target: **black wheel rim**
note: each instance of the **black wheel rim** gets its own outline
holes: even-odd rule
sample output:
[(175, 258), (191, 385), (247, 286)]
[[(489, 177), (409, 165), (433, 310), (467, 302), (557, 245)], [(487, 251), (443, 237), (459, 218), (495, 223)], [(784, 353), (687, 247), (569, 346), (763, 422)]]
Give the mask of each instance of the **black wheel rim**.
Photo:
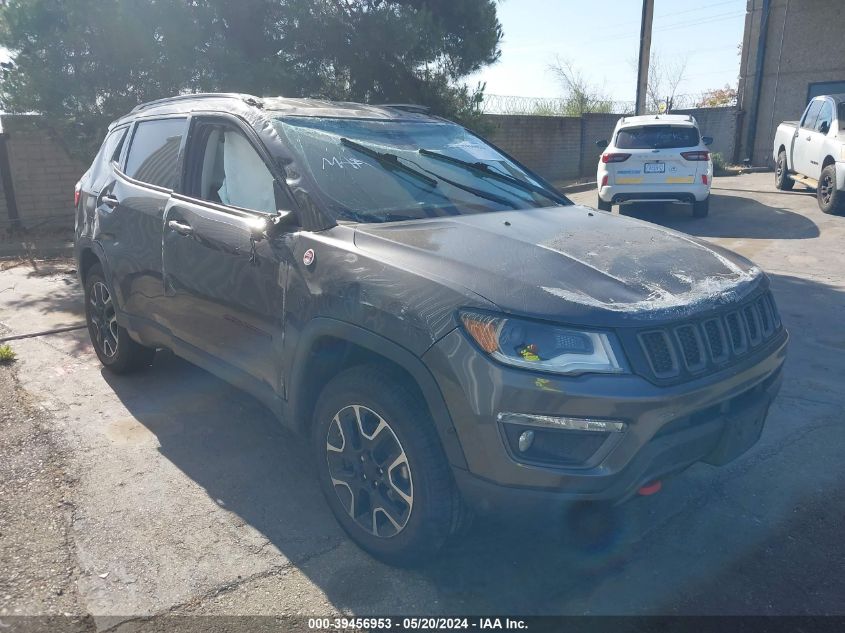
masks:
[(775, 175), (777, 180), (775, 181), (780, 182), (783, 174), (784, 169), (783, 164), (783, 160), (779, 159), (777, 162)]
[(326, 456), (332, 486), (344, 509), (357, 525), (372, 535), (381, 538), (389, 538), (397, 535), (405, 528), (412, 512), (414, 500), (413, 482), (407, 455), (398, 438), (386, 420), (371, 409), (362, 405), (350, 405), (338, 411), (329, 424), (326, 436)]
[(114, 357), (118, 350), (118, 326), (115, 311), (110, 292), (103, 282), (97, 281), (92, 285), (88, 302), (89, 328), (92, 338), (100, 351), (108, 358)]
[(821, 199), (825, 204), (829, 203), (832, 196), (833, 188), (832, 178), (828, 175), (824, 175), (821, 180), (819, 187), (819, 191)]

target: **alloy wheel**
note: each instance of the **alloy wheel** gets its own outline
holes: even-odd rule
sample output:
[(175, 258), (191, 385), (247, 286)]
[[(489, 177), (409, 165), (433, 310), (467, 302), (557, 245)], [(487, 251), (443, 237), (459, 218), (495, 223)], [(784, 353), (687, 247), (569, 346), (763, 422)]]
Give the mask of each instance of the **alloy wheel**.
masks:
[(337, 412), (330, 422), (326, 436), (326, 455), (332, 486), (346, 512), (360, 527), (376, 537), (387, 538), (397, 535), (407, 524), (413, 508), (414, 499), (413, 482), (407, 455), (398, 438), (387, 421), (374, 411), (362, 405), (349, 405)]
[(825, 204), (829, 204), (833, 191), (833, 187), (832, 178), (828, 175), (823, 176), (819, 185), (819, 192), (822, 200)]
[(114, 307), (111, 295), (106, 285), (100, 281), (96, 281), (91, 288), (89, 299), (90, 330), (96, 343), (103, 354), (109, 358), (114, 357), (118, 349), (118, 326)]

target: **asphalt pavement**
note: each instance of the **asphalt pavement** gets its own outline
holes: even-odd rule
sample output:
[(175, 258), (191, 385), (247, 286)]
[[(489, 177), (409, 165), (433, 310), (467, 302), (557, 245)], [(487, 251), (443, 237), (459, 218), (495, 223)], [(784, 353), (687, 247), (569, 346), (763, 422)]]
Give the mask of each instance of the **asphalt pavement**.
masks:
[[(564, 521), (488, 520), (478, 521), (467, 537), (422, 568), (402, 571), (375, 562), (346, 539), (323, 502), (303, 440), (285, 432), (256, 400), (166, 352), (158, 354), (152, 369), (133, 376), (114, 377), (101, 369), (83, 329), (11, 342), (19, 358), (9, 373), (1, 405), (5, 411), (27, 405), (61, 461), (55, 467), (63, 483), (58, 497), (45, 495), (45, 503), (65, 504), (51, 519), (62, 536), (59, 543), (37, 530), (0, 530), (0, 546), (19, 541), (32, 552), (55, 551), (65, 580), (0, 585), (0, 615), (73, 612), (100, 618), (164, 614), (731, 614), (845, 614), (845, 541), (841, 538), (845, 517), (845, 360), (845, 218), (821, 214), (811, 193), (774, 191), (771, 173), (716, 178), (709, 218), (693, 219), (686, 205), (641, 205), (622, 212), (707, 239), (748, 256), (769, 273), (784, 322), (792, 336), (782, 392), (772, 407), (762, 439), (750, 452), (723, 468), (699, 464), (667, 481), (658, 495), (637, 498), (575, 530)], [(82, 302), (72, 262), (23, 263), (0, 270), (0, 328), (8, 336), (80, 324)], [(571, 195), (576, 202), (595, 204), (595, 190)], [(59, 588), (75, 594), (60, 600), (39, 595)]]

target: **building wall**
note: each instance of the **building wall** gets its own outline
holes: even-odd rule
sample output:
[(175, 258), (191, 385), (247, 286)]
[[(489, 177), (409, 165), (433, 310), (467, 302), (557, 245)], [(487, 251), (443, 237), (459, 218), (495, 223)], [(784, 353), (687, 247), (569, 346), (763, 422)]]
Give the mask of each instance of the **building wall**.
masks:
[(486, 119), (493, 129), (487, 134), (487, 138), (543, 177), (551, 181), (560, 181), (576, 179), (580, 174), (581, 128), (581, 119), (576, 117), (559, 117), (524, 115), (486, 115)]
[[(3, 132), (6, 136), (16, 202), (21, 223), (25, 228), (46, 222), (71, 226), (73, 222), (73, 187), (86, 168), (72, 158), (39, 116), (3, 115), (2, 120)], [(0, 227), (9, 224), (4, 199), (0, 213)]]
[(756, 98), (754, 87), (764, 0), (748, 0), (744, 43), (740, 73), (741, 107), (743, 111), (743, 123), (740, 135), (740, 159), (751, 157), (754, 165), (772, 165), (772, 144), (776, 128), (783, 120), (797, 120), (806, 106), (810, 83), (845, 81), (845, 8), (841, 0), (771, 0), (762, 73), (762, 80), (753, 148), (748, 146), (747, 138), (752, 109)]

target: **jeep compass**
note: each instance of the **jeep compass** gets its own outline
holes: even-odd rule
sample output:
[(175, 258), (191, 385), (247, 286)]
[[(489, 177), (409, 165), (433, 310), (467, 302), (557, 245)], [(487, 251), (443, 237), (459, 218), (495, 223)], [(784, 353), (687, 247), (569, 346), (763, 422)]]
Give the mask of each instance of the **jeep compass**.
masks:
[(430, 556), (474, 514), (532, 508), (555, 509), (575, 500), (624, 501), (644, 487), (699, 461), (722, 465), (748, 450), (759, 437), (770, 404), (779, 387), (788, 342), (765, 273), (738, 255), (678, 232), (573, 204), (541, 178), (471, 131), (410, 105), (380, 106), (229, 94), (185, 95), (141, 105), (111, 125), (97, 157), (76, 188), (76, 250), (92, 344), (105, 368), (121, 374), (150, 365), (157, 349), (165, 348), (255, 395), (287, 426), (308, 435), (324, 497), (343, 529), (367, 552), (392, 563), (409, 563)]

